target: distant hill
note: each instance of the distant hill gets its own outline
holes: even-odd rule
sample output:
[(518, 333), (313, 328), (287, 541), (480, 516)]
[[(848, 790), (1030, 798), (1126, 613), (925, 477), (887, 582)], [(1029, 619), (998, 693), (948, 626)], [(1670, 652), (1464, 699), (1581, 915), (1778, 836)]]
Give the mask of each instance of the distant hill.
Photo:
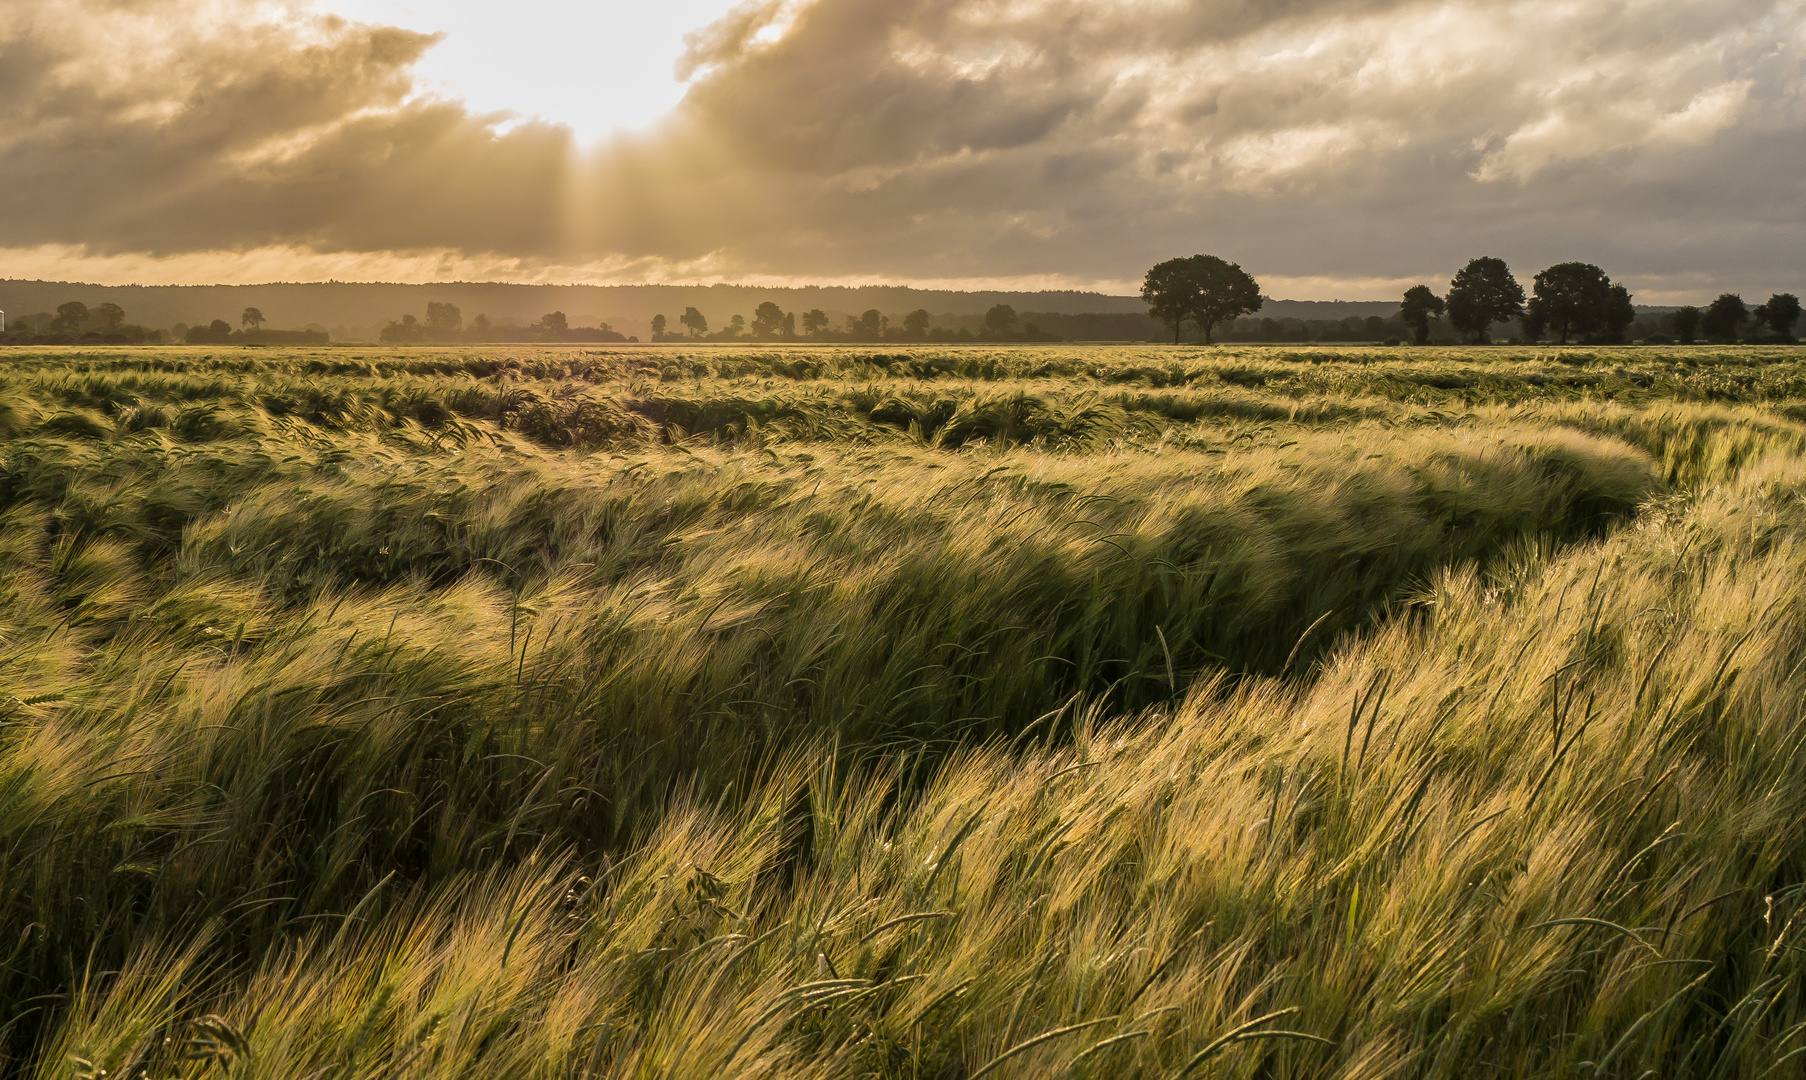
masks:
[[(898, 323), (909, 310), (927, 309), (942, 326), (977, 325), (976, 319), (995, 304), (1008, 304), (1020, 312), (1064, 316), (1089, 315), (1146, 316), (1146, 304), (1138, 297), (1078, 291), (1031, 292), (926, 290), (891, 286), (775, 288), (728, 285), (700, 286), (608, 286), (477, 283), (409, 284), (333, 282), (203, 286), (113, 286), (28, 280), (0, 280), (0, 307), (12, 320), (77, 299), (91, 307), (111, 301), (125, 309), (129, 322), (162, 329), (223, 319), (235, 325), (246, 306), (260, 309), (272, 327), (297, 329), (311, 326), (331, 331), (334, 340), (374, 340), (382, 327), (408, 313), (422, 318), (428, 302), (456, 304), (467, 322), (484, 313), (495, 323), (531, 323), (547, 312), (563, 310), (574, 327), (609, 323), (622, 332), (649, 340), (651, 317), (664, 313), (674, 326), (686, 306), (695, 306), (718, 328), (737, 314), (749, 317), (760, 302), (772, 301), (788, 311), (824, 310), (838, 327), (848, 316), (875, 308)], [(1261, 316), (1318, 320), (1393, 314), (1399, 305), (1382, 301), (1344, 302), (1269, 300)], [(1157, 323), (1121, 318), (1103, 324), (1127, 337), (1158, 333)]]

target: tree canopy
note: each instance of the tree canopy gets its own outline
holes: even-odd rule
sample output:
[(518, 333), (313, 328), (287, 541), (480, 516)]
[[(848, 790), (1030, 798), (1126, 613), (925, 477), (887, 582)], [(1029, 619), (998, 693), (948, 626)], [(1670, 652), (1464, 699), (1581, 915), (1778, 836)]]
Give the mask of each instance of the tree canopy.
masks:
[(1141, 291), (1142, 298), (1149, 304), (1150, 314), (1170, 326), (1178, 344), (1182, 323), (1189, 319), (1202, 329), (1206, 345), (1210, 343), (1213, 328), (1218, 324), (1259, 310), (1264, 303), (1258, 283), (1237, 264), (1229, 263), (1214, 255), (1200, 255), (1171, 259), (1155, 265), (1147, 273)]
[(1453, 279), (1445, 301), (1450, 321), (1457, 331), (1481, 344), (1488, 344), (1491, 324), (1523, 317), (1525, 293), (1503, 260), (1490, 257), (1472, 259)]
[(1011, 333), (1019, 320), (1018, 314), (1012, 306), (1005, 304), (997, 304), (990, 308), (984, 316), (984, 325), (987, 331), (999, 336)]
[(89, 317), (89, 310), (83, 302), (73, 301), (58, 306), (50, 327), (51, 333), (68, 332), (75, 332), (81, 329)]
[(1551, 266), (1538, 274), (1523, 318), (1527, 337), (1534, 341), (1553, 329), (1562, 345), (1568, 344), (1570, 334), (1580, 334), (1590, 340), (1617, 341), (1636, 315), (1628, 292), (1622, 285), (1615, 285), (1600, 267), (1588, 263), (1568, 262)]
[(785, 336), (787, 324), (794, 328), (794, 315), (787, 315), (775, 302), (767, 301), (757, 305), (751, 325), (752, 330), (755, 335), (762, 338)]
[(118, 331), (124, 323), (125, 317), (125, 310), (117, 303), (105, 302), (91, 310), (90, 315), (100, 331), (104, 333), (113, 333)]
[(446, 331), (456, 331), (462, 328), (462, 317), (460, 308), (456, 304), (446, 303), (428, 302), (426, 306), (426, 326), (431, 329)]
[(1412, 330), (1416, 344), (1425, 345), (1429, 338), (1429, 322), (1432, 317), (1440, 317), (1446, 312), (1445, 301), (1426, 285), (1418, 284), (1405, 292), (1401, 305), (1401, 318)]
[(1772, 294), (1767, 302), (1757, 308), (1753, 314), (1756, 321), (1766, 326), (1778, 337), (1791, 339), (1793, 327), (1799, 320), (1802, 313), (1801, 300), (1793, 294)]
[(1672, 313), (1671, 320), (1677, 339), (1684, 344), (1693, 344), (1697, 337), (1703, 315), (1702, 310), (1695, 306), (1683, 306)]
[(1735, 342), (1740, 329), (1749, 318), (1749, 310), (1739, 294), (1723, 293), (1704, 310), (1700, 322), (1700, 328), (1712, 339), (1723, 342)]

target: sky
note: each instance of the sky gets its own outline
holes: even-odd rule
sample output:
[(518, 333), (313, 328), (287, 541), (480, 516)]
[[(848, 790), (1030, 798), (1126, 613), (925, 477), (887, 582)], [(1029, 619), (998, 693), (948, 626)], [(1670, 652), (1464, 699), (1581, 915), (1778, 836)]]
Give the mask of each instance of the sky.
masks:
[(1204, 251), (1244, 265), (1276, 298), (1388, 300), (1419, 281), (1440, 288), (1472, 256), (1504, 257), (1524, 281), (1554, 261), (1597, 262), (1647, 304), (1806, 289), (1806, 0), (751, 0), (603, 0), (7, 0), (0, 4), (0, 276), (117, 283), (495, 280), (582, 283), (905, 284), (944, 288), (1089, 288), (1132, 293), (1152, 262)]
[(461, 101), (477, 112), (512, 112), (516, 121), (535, 118), (569, 126), (580, 142), (592, 143), (615, 132), (647, 127), (679, 104), (685, 88), (675, 69), (685, 50), (685, 35), (716, 21), (734, 9), (734, 0), (511, 0), (505, 7), (489, 0), (319, 0), (314, 10), (366, 22), (443, 36), (413, 67), (417, 88)]

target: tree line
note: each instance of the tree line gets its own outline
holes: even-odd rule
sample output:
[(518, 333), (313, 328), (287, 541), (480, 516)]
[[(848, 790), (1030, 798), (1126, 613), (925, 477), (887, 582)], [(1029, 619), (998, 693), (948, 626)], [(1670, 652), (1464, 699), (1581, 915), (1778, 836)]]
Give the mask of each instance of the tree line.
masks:
[[(1485, 257), (1474, 259), (1456, 275), (1446, 296), (1438, 297), (1424, 284), (1405, 292), (1401, 313), (1420, 344), (1428, 340), (1430, 319), (1444, 316), (1465, 341), (1487, 344), (1492, 326), (1518, 321), (1525, 340), (1603, 344), (1620, 343), (1637, 315), (1628, 290), (1592, 263), (1570, 262), (1556, 264), (1537, 274), (1528, 297), (1503, 260)], [(1653, 343), (1694, 343), (1702, 337), (1723, 344), (1752, 339), (1791, 342), (1802, 308), (1798, 296), (1779, 292), (1752, 310), (1738, 294), (1724, 293), (1703, 309), (1684, 305), (1666, 318), (1674, 337), (1662, 333), (1645, 339)]]
[(561, 311), (548, 312), (531, 324), (495, 323), (484, 313), (480, 313), (466, 326), (459, 306), (449, 303), (428, 302), (424, 322), (409, 313), (380, 330), (380, 340), (387, 343), (622, 343), (637, 342), (638, 338), (624, 335), (604, 321), (593, 327), (571, 326), (567, 315)]
[[(1229, 324), (1228, 339), (1244, 341), (1412, 341), (1428, 344), (1434, 326), (1448, 326), (1463, 342), (1488, 343), (1495, 328), (1517, 322), (1524, 341), (1621, 343), (1634, 322), (1642, 340), (1650, 344), (1753, 341), (1791, 342), (1802, 311), (1798, 296), (1779, 292), (1752, 309), (1739, 294), (1725, 293), (1703, 307), (1686, 306), (1660, 316), (1638, 315), (1628, 290), (1595, 265), (1577, 262), (1558, 263), (1537, 274), (1528, 294), (1503, 260), (1485, 256), (1468, 262), (1441, 295), (1422, 283), (1405, 291), (1397, 315), (1328, 321), (1286, 320), (1235, 321), (1259, 311), (1265, 303), (1258, 282), (1238, 265), (1207, 254), (1163, 261), (1148, 271), (1141, 290), (1151, 318), (1165, 325), (1177, 343), (1186, 326), (1196, 327), (1208, 344), (1218, 327)], [(937, 326), (927, 309), (915, 309), (895, 324), (875, 308), (847, 318), (838, 328), (821, 308), (794, 314), (770, 301), (712, 331), (706, 315), (687, 306), (674, 327), (662, 313), (652, 320), (653, 341), (974, 342), (1052, 342), (1074, 337), (1138, 338), (1143, 331), (1127, 324), (1141, 315), (1092, 316), (1022, 315), (1005, 303), (992, 306), (978, 328)], [(408, 314), (381, 330), (380, 340), (391, 343), (637, 343), (604, 321), (593, 327), (572, 327), (563, 311), (549, 312), (532, 324), (497, 324), (481, 313), (466, 326), (457, 304), (428, 302), (424, 322)], [(0, 341), (12, 344), (105, 343), (114, 344), (163, 343), (165, 332), (131, 324), (119, 304), (70, 301), (51, 311), (10, 318)], [(204, 325), (175, 324), (169, 338), (193, 344), (324, 344), (329, 338), (323, 329), (288, 331), (267, 329), (261, 310), (247, 306), (236, 327), (221, 318)], [(1036, 319), (1061, 329), (1043, 329)]]
[(324, 330), (277, 330), (265, 328), (266, 318), (259, 308), (247, 306), (241, 313), (238, 329), (222, 319), (212, 320), (209, 324), (184, 327), (178, 322), (175, 332), (190, 344), (326, 344), (330, 337)]
[(981, 329), (933, 327), (933, 316), (925, 309), (910, 311), (897, 325), (875, 308), (856, 316), (849, 314), (838, 328), (821, 308), (802, 312), (799, 323), (797, 313), (784, 311), (778, 304), (768, 301), (757, 306), (750, 321), (736, 313), (725, 326), (711, 332), (709, 320), (697, 307), (686, 307), (674, 330), (668, 317), (660, 313), (652, 321), (653, 342), (706, 341), (770, 341), (857, 342), (1060, 341), (1060, 335), (1045, 331), (1033, 322), (1027, 322), (1008, 304), (998, 304), (986, 311)]
[[(1488, 344), (1493, 326), (1518, 321), (1525, 341), (1620, 343), (1637, 316), (1630, 292), (1595, 265), (1578, 262), (1558, 263), (1537, 274), (1528, 295), (1501, 258), (1482, 257), (1471, 260), (1453, 279), (1445, 296), (1424, 285), (1415, 285), (1404, 293), (1399, 316), (1418, 345), (1429, 342), (1432, 321), (1445, 317), (1465, 343)], [(1199, 327), (1207, 344), (1216, 326), (1259, 311), (1265, 302), (1257, 281), (1237, 264), (1203, 254), (1160, 262), (1146, 273), (1141, 293), (1153, 316), (1169, 326), (1176, 344), (1186, 323)], [(1653, 335), (1649, 343), (1694, 342), (1701, 337), (1724, 344), (1749, 339), (1791, 342), (1802, 308), (1798, 296), (1779, 292), (1752, 310), (1738, 294), (1725, 293), (1705, 308), (1681, 307), (1667, 318), (1675, 337)]]
[(9, 344), (58, 344), (81, 343), (127, 344), (162, 344), (169, 341), (193, 344), (325, 344), (329, 335), (323, 330), (277, 330), (265, 328), (266, 318), (257, 307), (244, 308), (237, 328), (221, 318), (204, 325), (175, 323), (166, 339), (164, 331), (126, 322), (126, 311), (117, 303), (103, 303), (91, 308), (78, 300), (59, 305), (55, 312), (39, 312), (11, 320), (3, 341)]
[(93, 343), (128, 344), (135, 343), (162, 343), (163, 332), (127, 322), (125, 310), (116, 303), (104, 303), (91, 308), (78, 300), (60, 305), (55, 312), (40, 312), (8, 319), (5, 340), (11, 344)]

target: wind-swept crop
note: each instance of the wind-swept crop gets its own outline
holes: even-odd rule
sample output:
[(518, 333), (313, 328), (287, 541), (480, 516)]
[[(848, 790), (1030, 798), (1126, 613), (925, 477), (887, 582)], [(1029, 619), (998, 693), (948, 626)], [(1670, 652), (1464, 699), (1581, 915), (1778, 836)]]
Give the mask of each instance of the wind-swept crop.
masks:
[(27, 352), (0, 367), (0, 873), (0, 1071), (23, 1076), (1257, 1076), (1784, 1075), (1806, 1057), (1797, 939), (1806, 872), (1802, 771), (1801, 445), (1790, 353), (1631, 350), (1512, 354), (1483, 365), (1451, 352), (925, 351), (897, 356), (828, 349), (757, 352)]

